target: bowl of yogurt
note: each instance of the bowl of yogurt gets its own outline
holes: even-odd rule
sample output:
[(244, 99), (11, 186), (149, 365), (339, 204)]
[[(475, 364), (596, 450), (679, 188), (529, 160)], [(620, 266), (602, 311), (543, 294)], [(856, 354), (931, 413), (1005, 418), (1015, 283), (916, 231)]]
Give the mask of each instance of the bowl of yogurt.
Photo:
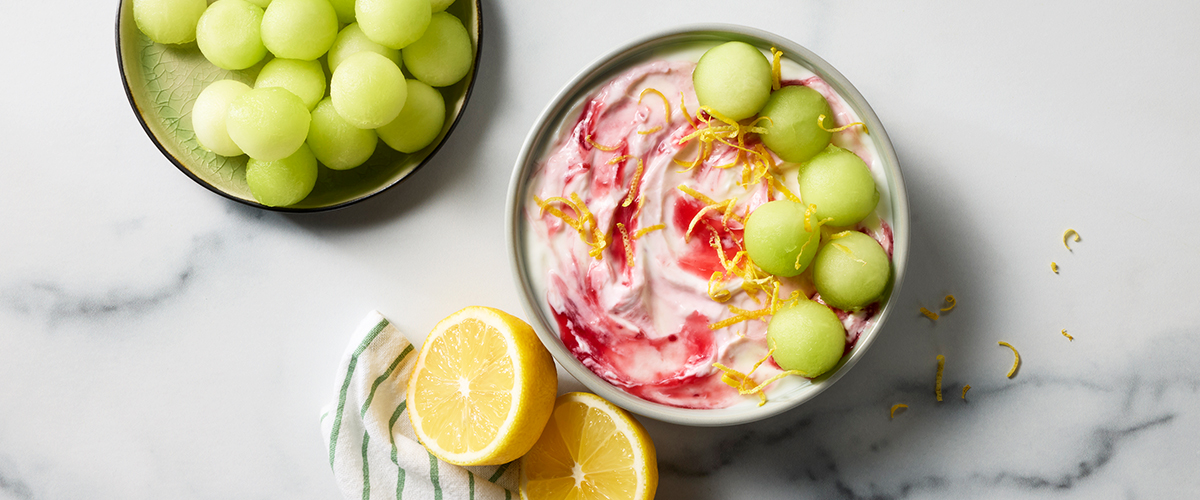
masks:
[[(795, 42), (760, 30), (732, 25), (706, 25), (677, 28), (636, 40), (607, 54), (580, 72), (549, 104), (529, 133), (515, 166), (509, 189), (506, 224), (512, 267), (528, 319), (556, 360), (589, 389), (633, 413), (673, 423), (704, 426), (732, 425), (762, 419), (796, 407), (831, 386), (859, 360), (881, 330), (904, 276), (909, 242), (908, 205), (899, 164), (883, 125), (859, 92), (827, 62)], [(726, 125), (701, 108), (692, 84), (692, 71), (706, 50), (729, 41), (745, 42), (760, 50), (769, 61), (779, 50), (777, 85), (803, 85), (819, 92), (830, 103), (832, 144), (856, 153), (868, 167), (880, 197), (874, 212), (852, 227), (838, 229), (865, 233), (881, 245), (892, 263), (888, 285), (878, 301), (855, 311), (834, 310), (846, 331), (845, 351), (834, 369), (818, 377), (782, 376), (750, 395), (731, 382), (727, 370), (749, 376), (745, 389), (785, 372), (767, 355), (767, 314), (781, 300), (820, 299), (807, 275), (763, 281), (743, 271), (751, 265), (740, 255), (743, 224), (754, 209), (771, 200), (796, 197), (799, 165), (783, 161), (749, 133), (712, 138), (701, 129)], [(755, 123), (748, 119), (733, 127), (753, 131)]]

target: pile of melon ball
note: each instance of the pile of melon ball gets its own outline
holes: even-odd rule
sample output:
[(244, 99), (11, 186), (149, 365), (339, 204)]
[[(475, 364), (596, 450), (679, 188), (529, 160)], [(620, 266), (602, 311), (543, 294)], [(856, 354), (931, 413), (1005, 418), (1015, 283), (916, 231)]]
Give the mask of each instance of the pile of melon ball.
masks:
[[(865, 162), (852, 152), (832, 144), (833, 113), (826, 99), (816, 90), (802, 85), (786, 86), (772, 92), (772, 67), (761, 50), (741, 42), (731, 42), (712, 48), (703, 55), (692, 74), (698, 102), (734, 120), (768, 117), (761, 124), (766, 130), (760, 140), (785, 161), (799, 164), (798, 183), (802, 203), (784, 199), (765, 203), (751, 213), (745, 225), (744, 244), (751, 261), (764, 271), (783, 277), (799, 276), (811, 267), (812, 281), (824, 304), (853, 312), (881, 299), (890, 277), (890, 259), (879, 243), (866, 234), (851, 229), (874, 211), (880, 197), (874, 180)], [(832, 309), (813, 301), (803, 300), (779, 311), (769, 321), (767, 339), (777, 365), (787, 370), (798, 370), (813, 378), (835, 367), (844, 352), (847, 332)]]
[[(156, 43), (176, 44), (194, 41), (209, 62), (226, 70), (242, 70), (260, 63), (269, 52), (275, 56), (262, 67), (253, 88), (234, 80), (215, 81), (200, 93), (192, 110), (192, 123), (198, 141), (203, 148), (223, 156), (249, 155), (245, 178), (255, 199), (266, 206), (288, 206), (303, 200), (315, 186), (319, 162), (332, 170), (347, 170), (363, 164), (374, 152), (379, 139), (398, 152), (411, 153), (426, 147), (438, 136), (445, 122), (445, 102), (436, 87), (452, 86), (470, 72), (474, 51), (467, 31), (459, 19), (443, 11), (455, 0), (218, 0), (209, 5), (207, 0), (132, 0), (137, 27)], [(328, 85), (321, 59), (324, 56), (331, 75)], [(413, 78), (405, 78), (402, 65)]]

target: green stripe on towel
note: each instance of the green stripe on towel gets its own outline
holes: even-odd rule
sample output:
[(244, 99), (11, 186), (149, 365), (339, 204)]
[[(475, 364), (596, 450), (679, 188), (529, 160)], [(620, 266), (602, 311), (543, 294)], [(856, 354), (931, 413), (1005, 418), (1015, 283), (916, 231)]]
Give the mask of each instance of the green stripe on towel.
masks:
[(357, 349), (353, 352), (347, 368), (347, 372), (342, 386), (340, 391), (338, 404), (335, 418), (331, 432), (329, 455), (330, 466), (333, 467), (337, 443), (341, 425), (345, 403), (351, 381), (359, 356), (389, 323), (386, 319), (383, 319), (369, 332)]
[(369, 475), (368, 452), (369, 435), (368, 432), (364, 431), (362, 442), (362, 462), (363, 484), (363, 491), (362, 496), (363, 500), (370, 500), (370, 482)]
[(429, 454), (430, 464), (430, 476), (434, 489), (434, 496), (435, 500), (442, 500), (442, 490), (440, 482), (439, 466), (437, 458), (431, 453), (426, 452)]
[(391, 376), (394, 371), (406, 356), (413, 351), (413, 347), (410, 343), (402, 352), (391, 364), (385, 372), (374, 381), (360, 413), (360, 417), (364, 418), (379, 386)]
[(401, 499), (404, 485), (406, 472), (404, 468), (399, 466), (397, 454), (398, 451), (395, 442), (394, 436), (392, 430), (398, 419), (406, 407), (406, 401), (401, 401), (392, 416), (389, 422), (389, 436), (391, 440), (391, 461), (398, 466), (398, 471), (396, 495), (397, 500)]
[(488, 481), (494, 483), (501, 478), (505, 471), (511, 466), (513, 462), (509, 462), (498, 467), (494, 474), (490, 477)]

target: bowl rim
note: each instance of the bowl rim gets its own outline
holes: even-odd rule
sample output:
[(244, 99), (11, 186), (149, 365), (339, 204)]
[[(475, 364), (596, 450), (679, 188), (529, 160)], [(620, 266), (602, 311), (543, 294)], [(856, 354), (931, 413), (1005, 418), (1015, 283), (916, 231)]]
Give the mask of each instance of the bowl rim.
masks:
[(429, 162), (440, 151), (461, 120), (472, 95), (477, 78), (484, 42), (483, 15), (482, 0), (474, 0), (477, 38), (474, 58), (462, 104), (453, 120), (440, 141), (421, 161), (402, 176), (372, 191), (349, 200), (326, 206), (301, 208), (269, 206), (235, 196), (203, 180), (186, 167), (181, 160), (169, 152), (147, 124), (142, 110), (134, 97), (126, 75), (124, 58), (122, 52), (122, 12), (126, 3), (133, 0), (118, 0), (115, 24), (115, 45), (117, 60), (117, 67), (126, 97), (140, 125), (157, 149), (180, 171), (198, 184), (215, 193), (230, 200), (255, 208), (284, 213), (316, 213), (338, 210), (356, 204), (390, 189), (409, 178)]
[[(527, 135), (513, 170), (506, 202), (505, 228), (511, 268), (522, 306), (541, 341), (566, 370), (589, 389), (633, 413), (665, 422), (695, 426), (723, 426), (747, 423), (767, 418), (794, 408), (818, 395), (842, 377), (863, 357), (894, 308), (891, 303), (900, 294), (908, 259), (910, 221), (908, 200), (896, 153), (883, 125), (866, 100), (850, 82), (830, 64), (803, 46), (776, 34), (740, 25), (711, 23), (684, 25), (637, 37), (598, 57), (580, 71), (550, 100)], [(891, 285), (873, 325), (862, 333), (850, 353), (832, 374), (801, 390), (802, 394), (782, 400), (773, 400), (760, 407), (737, 406), (723, 409), (692, 409), (673, 407), (641, 399), (605, 381), (586, 367), (566, 349), (558, 335), (557, 325), (549, 325), (530, 283), (522, 251), (524, 244), (521, 228), (527, 179), (543, 152), (533, 149), (554, 137), (560, 118), (587, 92), (615, 72), (628, 67), (628, 59), (634, 59), (659, 46), (708, 35), (714, 40), (750, 40), (756, 45), (773, 45), (787, 52), (786, 57), (811, 69), (833, 86), (869, 127), (884, 172), (890, 181), (888, 187), (891, 196), (893, 244)]]

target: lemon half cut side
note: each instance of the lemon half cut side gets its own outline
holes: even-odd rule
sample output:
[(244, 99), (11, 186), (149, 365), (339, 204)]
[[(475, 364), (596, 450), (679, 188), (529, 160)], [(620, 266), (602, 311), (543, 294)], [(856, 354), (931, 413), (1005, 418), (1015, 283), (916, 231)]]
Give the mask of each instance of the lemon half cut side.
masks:
[(579, 500), (623, 499), (646, 500), (654, 498), (658, 480), (656, 454), (654, 445), (643, 427), (625, 411), (594, 394), (573, 392), (560, 396), (555, 404), (554, 412), (541, 437), (530, 451), (521, 459), (520, 492), (522, 500), (564, 499)]
[(437, 324), (424, 341), (407, 388), (409, 415), (416, 436), (431, 453), (447, 463), (458, 465), (497, 465), (511, 462), (526, 453), (537, 440), (552, 412), (557, 388), (557, 378), (553, 359), (527, 323), (500, 310), (473, 305), (454, 313)]

